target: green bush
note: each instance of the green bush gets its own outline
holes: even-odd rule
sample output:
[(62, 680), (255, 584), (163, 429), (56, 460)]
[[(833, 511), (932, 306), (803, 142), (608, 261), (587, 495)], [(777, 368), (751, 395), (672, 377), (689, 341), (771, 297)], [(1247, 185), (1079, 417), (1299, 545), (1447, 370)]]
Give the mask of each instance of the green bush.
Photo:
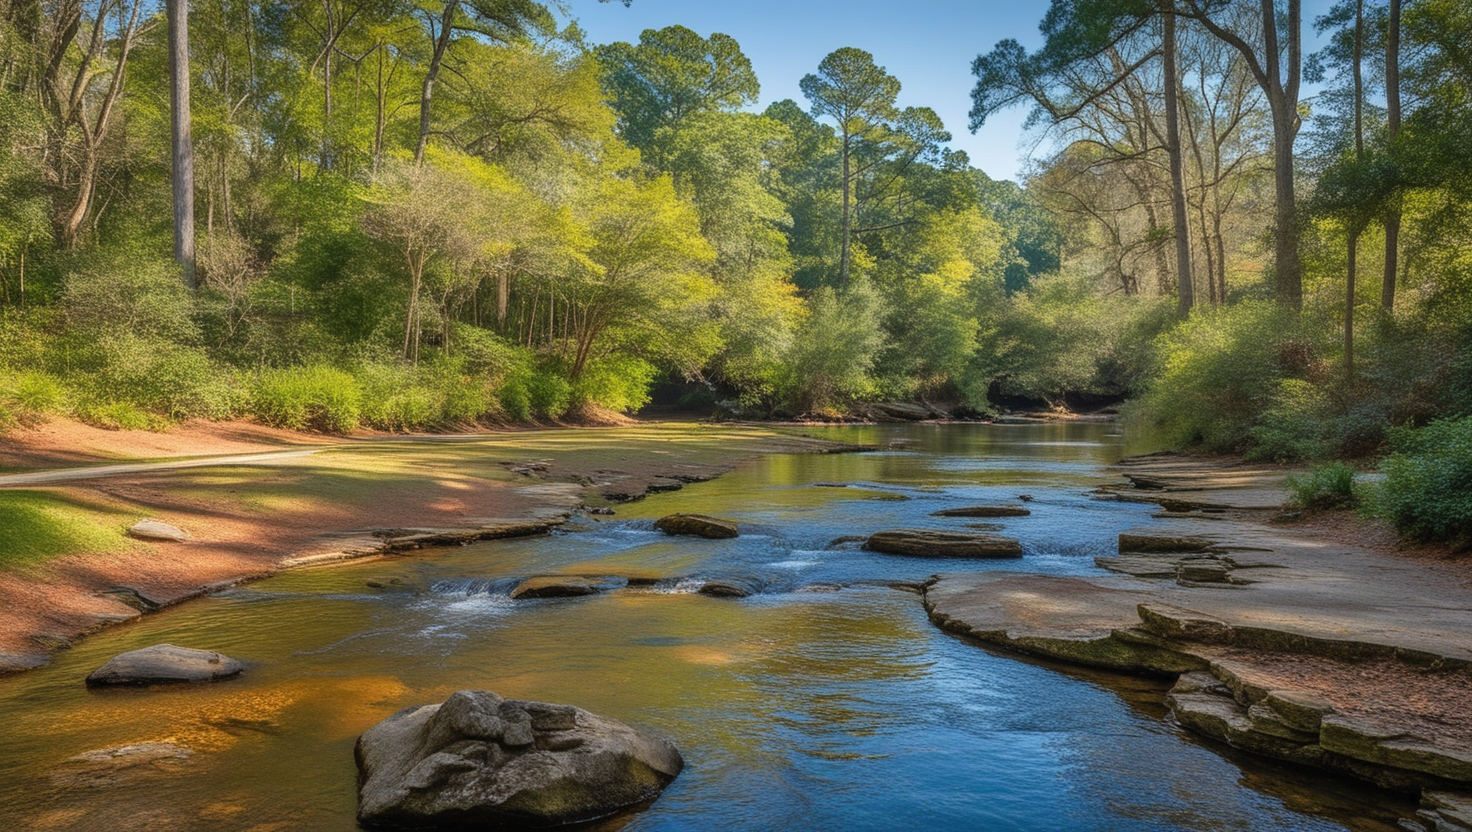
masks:
[(0, 369), (0, 433), (22, 426), (31, 426), (43, 421), (45, 414), (60, 411), (64, 405), (64, 391), (60, 384), (47, 374), (31, 371), (9, 374)]
[(879, 296), (866, 281), (856, 280), (846, 292), (840, 293), (825, 287), (814, 292), (809, 303), (810, 316), (801, 327), (779, 373), (778, 394), (786, 406), (799, 413), (822, 409), (865, 397), (876, 387), (871, 374), (884, 343)]
[(57, 344), (58, 354), (64, 356), (66, 375), (74, 392), (79, 416), (97, 410), (98, 406), (124, 403), (168, 419), (206, 418), (213, 419), (227, 418), (239, 410), (242, 393), (232, 373), (212, 362), (202, 348), (171, 342), (158, 336), (113, 330), (90, 335), (80, 331), (69, 335)]
[(572, 387), (561, 375), (554, 372), (524, 368), (511, 373), (499, 391), (500, 403), (506, 414), (518, 421), (531, 421), (537, 419), (555, 420), (564, 415), (572, 406)]
[(591, 403), (623, 413), (633, 413), (648, 403), (651, 386), (658, 372), (654, 366), (638, 358), (615, 356), (590, 363), (579, 380), (573, 385), (572, 398), (576, 403)]
[(90, 400), (77, 404), (73, 414), (82, 421), (94, 426), (110, 430), (160, 430), (167, 426), (167, 420), (144, 411), (132, 403), (123, 401), (94, 401)]
[[(1236, 451), (1249, 447), (1257, 418), (1276, 402), (1282, 379), (1302, 370), (1308, 349), (1292, 338), (1297, 326), (1291, 312), (1271, 301), (1246, 301), (1223, 309), (1198, 311), (1190, 319), (1156, 340), (1160, 370), (1144, 395), (1127, 410), (1131, 419), (1159, 432), (1164, 441), (1177, 446), (1200, 445), (1212, 451)], [(1290, 441), (1296, 441), (1296, 432), (1290, 429)]]
[(1341, 462), (1334, 462), (1326, 464), (1314, 466), (1302, 477), (1290, 475), (1285, 481), (1291, 494), (1291, 501), (1294, 506), (1307, 509), (1327, 509), (1351, 506), (1355, 501), (1355, 472), (1352, 467)]
[(328, 433), (348, 433), (358, 427), (362, 415), (363, 397), (357, 381), (348, 373), (324, 365), (263, 371), (254, 378), (251, 393), (251, 410), (255, 416), (270, 425), (295, 430), (310, 430)]
[(1440, 420), (1420, 429), (1396, 429), (1391, 432), (1392, 453), (1382, 462), (1384, 481), (1374, 493), (1374, 511), (1387, 519), (1404, 535), (1416, 540), (1469, 542), (1472, 537), (1472, 417), (1455, 420)]

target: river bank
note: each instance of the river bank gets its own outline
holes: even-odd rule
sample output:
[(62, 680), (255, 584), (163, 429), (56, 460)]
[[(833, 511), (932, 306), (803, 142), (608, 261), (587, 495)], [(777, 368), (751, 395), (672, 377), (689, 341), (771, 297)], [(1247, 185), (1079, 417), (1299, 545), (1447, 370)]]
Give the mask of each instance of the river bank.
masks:
[[(35, 430), (10, 434), (0, 450), (0, 489), (4, 490), (0, 580), (0, 672), (35, 668), (88, 632), (230, 586), (297, 566), (440, 545), (545, 532), (585, 505), (600, 508), (720, 475), (758, 454), (843, 451), (844, 446), (770, 428), (648, 424), (624, 428), (588, 428), (409, 438), (328, 439), (236, 423), (189, 425), (167, 433), (102, 431), (71, 423), (57, 423)], [(189, 533), (186, 542), (140, 541), (126, 531), (143, 518), (159, 520)]]
[(938, 574), (927, 586), (923, 600), (934, 624), (994, 647), (1114, 671), (1178, 677), (1166, 702), (1179, 725), (1234, 748), (1359, 779), (1422, 798), (1424, 829), (1472, 828), (1472, 604), (1472, 572), (1464, 560), (1434, 560), (1432, 552), (1397, 553), (1381, 531), (1353, 518), (1300, 520), (1281, 511), (1287, 496), (1283, 470), (1225, 460), (1160, 455), (1123, 461), (1116, 469), (1128, 482), (1102, 489), (1099, 498), (1161, 505), (1151, 522), (1119, 534), (1117, 555), (1095, 558), (1109, 576), (1080, 578), (1018, 573)]

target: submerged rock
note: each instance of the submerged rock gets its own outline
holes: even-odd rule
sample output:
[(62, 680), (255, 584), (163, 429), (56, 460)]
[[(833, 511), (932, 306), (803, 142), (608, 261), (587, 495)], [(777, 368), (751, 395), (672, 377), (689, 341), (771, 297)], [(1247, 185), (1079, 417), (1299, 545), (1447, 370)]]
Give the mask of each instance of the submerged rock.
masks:
[(1002, 505), (982, 505), (947, 509), (933, 512), (931, 516), (957, 518), (996, 518), (1029, 516), (1031, 511), (1020, 506)]
[(192, 540), (192, 536), (187, 532), (177, 527), (157, 520), (147, 519), (134, 524), (129, 528), (128, 533), (135, 538), (154, 541), (175, 542), (186, 542)]
[(360, 776), (358, 819), (368, 825), (410, 828), (547, 828), (599, 819), (653, 799), (680, 773), (684, 761), (670, 742), (620, 722), (570, 706), (504, 699), (490, 691), (459, 691), (441, 704), (405, 709), (381, 722), (360, 736), (355, 751)]
[(946, 532), (930, 530), (894, 530), (880, 532), (870, 536), (864, 546), (865, 549), (888, 554), (941, 558), (1018, 558), (1022, 556), (1022, 549), (1018, 540), (999, 535), (976, 532)]
[(52, 783), (66, 788), (116, 786), (144, 777), (182, 772), (194, 753), (191, 749), (169, 742), (149, 742), (89, 751), (68, 759), (63, 766), (52, 774)]
[(597, 594), (610, 588), (611, 584), (606, 579), (575, 576), (539, 576), (525, 579), (511, 591), (510, 597), (514, 599), (530, 599), (576, 597)]
[(742, 598), (757, 594), (761, 588), (760, 583), (754, 579), (746, 578), (731, 578), (727, 579), (707, 579), (698, 591), (698, 593), (714, 597)]
[(245, 667), (241, 662), (217, 652), (178, 647), (170, 644), (161, 644), (117, 655), (88, 676), (86, 682), (88, 686), (135, 685), (217, 681), (238, 675)]
[(725, 539), (739, 537), (738, 525), (731, 521), (698, 514), (674, 514), (663, 517), (655, 523), (655, 528), (669, 535), (684, 535), (715, 539)]

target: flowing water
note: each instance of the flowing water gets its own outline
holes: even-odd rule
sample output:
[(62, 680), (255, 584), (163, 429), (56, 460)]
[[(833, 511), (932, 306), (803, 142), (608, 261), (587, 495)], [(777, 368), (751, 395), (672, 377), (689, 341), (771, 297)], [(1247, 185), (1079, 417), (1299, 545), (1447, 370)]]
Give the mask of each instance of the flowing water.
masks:
[[(879, 444), (880, 453), (770, 456), (720, 479), (618, 508), (616, 517), (578, 518), (557, 534), (290, 573), (201, 600), (92, 637), (41, 670), (0, 681), (0, 824), (7, 828), (107, 830), (349, 830), (355, 828), (354, 738), (402, 707), (440, 700), (458, 688), (486, 688), (513, 697), (568, 703), (652, 729), (679, 745), (688, 767), (652, 808), (622, 821), (624, 830), (1334, 830), (1390, 830), (1408, 808), (1379, 793), (1210, 750), (1168, 723), (1157, 682), (1043, 666), (989, 652), (940, 632), (928, 622), (916, 595), (888, 585), (922, 580), (937, 570), (1016, 569), (1068, 575), (1098, 574), (1091, 558), (1111, 551), (1118, 531), (1148, 521), (1152, 507), (1089, 499), (1122, 446), (1109, 425), (833, 428), (830, 438)], [(895, 527), (955, 528), (970, 522), (929, 517), (937, 508), (1014, 500), (1025, 493), (1033, 516), (1000, 521), (1026, 548), (1022, 561), (944, 563), (868, 553), (833, 539)], [(160, 641), (219, 650), (249, 663), (242, 678), (214, 685), (154, 690), (88, 691), (80, 680), (109, 656)], [(507, 594), (519, 577), (550, 573), (658, 577), (657, 585), (580, 599), (512, 601)], [(188, 760), (113, 771), (67, 761), (90, 749), (167, 741), (195, 750)], [(711, 513), (740, 521), (742, 537), (724, 541), (664, 537), (651, 520), (675, 511)], [(754, 579), (764, 590), (747, 600), (716, 599), (693, 593), (705, 578)]]

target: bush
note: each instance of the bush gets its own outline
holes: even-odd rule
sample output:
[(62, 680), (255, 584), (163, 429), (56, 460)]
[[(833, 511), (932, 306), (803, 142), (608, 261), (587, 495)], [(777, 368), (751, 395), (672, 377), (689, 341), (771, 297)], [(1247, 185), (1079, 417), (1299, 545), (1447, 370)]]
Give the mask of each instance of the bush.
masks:
[[(1159, 431), (1166, 442), (1178, 446), (1198, 444), (1212, 451), (1237, 451), (1249, 446), (1258, 417), (1272, 406), (1281, 390), (1279, 381), (1299, 367), (1299, 342), (1291, 340), (1296, 327), (1292, 313), (1270, 301), (1248, 301), (1217, 310), (1203, 310), (1157, 340), (1160, 370), (1146, 393), (1128, 410), (1131, 418)], [(1290, 430), (1290, 441), (1296, 441), (1296, 431)]]
[(651, 386), (658, 372), (654, 366), (638, 358), (614, 356), (590, 363), (572, 389), (572, 398), (577, 404), (590, 403), (623, 413), (633, 413), (649, 403)]
[(1304, 477), (1288, 476), (1286, 482), (1291, 495), (1291, 503), (1299, 508), (1320, 510), (1351, 506), (1355, 500), (1354, 482), (1356, 473), (1353, 468), (1341, 462), (1334, 462), (1312, 467)]
[(568, 411), (572, 404), (572, 387), (562, 376), (554, 372), (529, 368), (517, 369), (509, 376), (499, 392), (500, 403), (508, 416), (519, 421), (531, 421), (535, 419), (557, 420)]
[(1472, 417), (1437, 421), (1419, 430), (1397, 429), (1391, 432), (1392, 453), (1381, 464), (1385, 479), (1374, 495), (1374, 511), (1387, 519), (1404, 535), (1417, 540), (1469, 542), (1472, 537)]
[(810, 316), (801, 328), (779, 374), (779, 396), (787, 406), (800, 413), (821, 409), (864, 397), (875, 388), (871, 372), (884, 344), (877, 293), (864, 281), (856, 280), (846, 292), (839, 293), (825, 287), (813, 293), (809, 304)]
[(43, 420), (45, 414), (60, 410), (64, 403), (64, 392), (60, 384), (53, 378), (43, 373), (28, 371), (9, 376), (0, 370), (0, 433), (22, 426), (32, 426)]
[(362, 393), (356, 380), (345, 372), (324, 365), (264, 371), (255, 377), (251, 397), (251, 408), (254, 415), (269, 425), (294, 430), (311, 430), (329, 433), (348, 433), (358, 427), (362, 414)]
[(90, 337), (78, 331), (58, 343), (58, 354), (63, 355), (68, 377), (77, 401), (78, 415), (89, 421), (84, 414), (103, 406), (121, 402), (168, 419), (206, 418), (213, 419), (227, 418), (239, 410), (242, 394), (231, 373), (215, 364), (202, 349), (168, 341), (156, 335), (142, 335), (116, 330), (94, 334)]

